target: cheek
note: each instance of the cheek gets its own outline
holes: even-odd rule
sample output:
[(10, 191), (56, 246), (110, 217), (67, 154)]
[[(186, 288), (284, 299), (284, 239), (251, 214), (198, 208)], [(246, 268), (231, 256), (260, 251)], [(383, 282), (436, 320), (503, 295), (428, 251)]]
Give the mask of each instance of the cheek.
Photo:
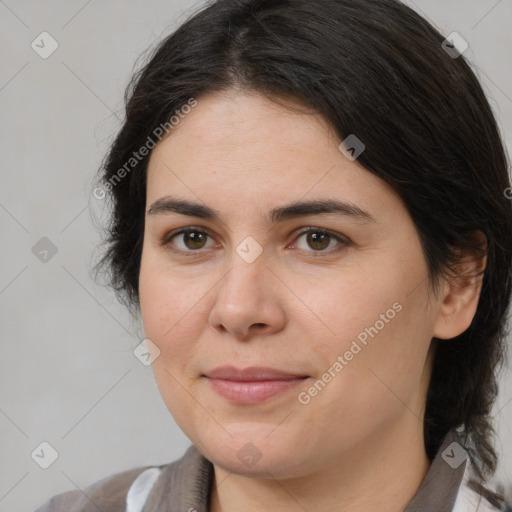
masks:
[(151, 365), (157, 385), (164, 402), (178, 424), (185, 431), (188, 424), (197, 413), (197, 405), (192, 397), (196, 374), (190, 364), (195, 358), (197, 344), (204, 321), (200, 298), (204, 296), (205, 290), (194, 289), (192, 283), (169, 278), (161, 267), (157, 270), (142, 264), (139, 285), (141, 312), (145, 335), (159, 348), (160, 354)]
[[(293, 313), (293, 322), (298, 322), (306, 340), (311, 343), (311, 347), (316, 353), (332, 358), (333, 354), (342, 354), (349, 349), (353, 340), (359, 340), (362, 344), (375, 332), (385, 332), (400, 314), (395, 310), (400, 309), (400, 305), (393, 306), (400, 294), (395, 284), (393, 288), (374, 277), (367, 269), (351, 268), (329, 276), (311, 280), (297, 279), (293, 284), (293, 290), (296, 296), (300, 298)], [(374, 328), (376, 321), (378, 330)], [(385, 320), (380, 320), (382, 314)]]
[(381, 267), (374, 272), (353, 273), (350, 278), (343, 276), (319, 293), (322, 288), (311, 290), (308, 295), (306, 287), (298, 291), (306, 304), (314, 304), (314, 315), (310, 312), (299, 320), (314, 353), (320, 363), (316, 365), (319, 378), (330, 369), (336, 375), (328, 385), (329, 391), (321, 393), (327, 401), (333, 401), (347, 410), (359, 411), (370, 410), (385, 412), (386, 408), (403, 407), (395, 394), (406, 402), (417, 391), (421, 381), (423, 369), (432, 337), (432, 315), (427, 302), (424, 288), (419, 286), (413, 294), (411, 288), (418, 276), (403, 267), (389, 268), (384, 276)]
[(165, 361), (166, 365), (170, 365), (175, 368), (190, 357), (194, 350), (195, 344), (205, 324), (205, 297), (208, 287), (193, 280), (170, 278), (168, 270), (152, 267), (142, 264), (139, 282), (139, 288), (142, 320), (145, 334), (161, 351), (160, 363)]
[[(342, 421), (346, 411), (350, 411), (353, 424), (370, 428), (375, 418), (391, 420), (401, 414), (407, 408), (418, 418), (421, 413), (421, 391), (430, 376), (425, 373), (425, 364), (431, 340), (431, 334), (426, 312), (420, 301), (402, 299), (399, 305), (396, 300), (389, 308), (374, 308), (373, 313), (363, 326), (353, 324), (346, 336), (341, 337), (335, 350), (330, 353), (330, 366), (342, 356), (343, 368), (332, 380), (324, 397), (326, 402), (337, 405), (332, 410), (333, 416)], [(382, 320), (380, 316), (381, 310), (384, 315)]]

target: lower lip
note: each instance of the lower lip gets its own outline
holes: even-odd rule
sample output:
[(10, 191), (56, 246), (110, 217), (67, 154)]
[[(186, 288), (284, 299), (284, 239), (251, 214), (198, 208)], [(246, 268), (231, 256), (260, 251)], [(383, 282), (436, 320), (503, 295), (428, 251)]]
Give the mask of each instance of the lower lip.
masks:
[(299, 378), (288, 380), (245, 381), (236, 381), (220, 379), (209, 379), (210, 385), (222, 397), (239, 404), (248, 405), (260, 403), (297, 386), (304, 381), (304, 378)]

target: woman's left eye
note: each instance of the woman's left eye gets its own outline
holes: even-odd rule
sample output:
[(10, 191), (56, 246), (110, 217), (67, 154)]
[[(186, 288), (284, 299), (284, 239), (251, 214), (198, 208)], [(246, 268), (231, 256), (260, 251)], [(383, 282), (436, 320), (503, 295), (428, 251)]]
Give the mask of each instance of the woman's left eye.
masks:
[[(314, 251), (311, 252), (336, 252), (344, 247), (349, 245), (349, 242), (340, 236), (333, 233), (327, 230), (311, 227), (299, 234), (297, 240), (304, 236), (307, 245)], [(334, 250), (329, 249), (333, 241), (336, 241)], [(299, 246), (299, 249), (308, 251), (308, 248), (304, 249)]]

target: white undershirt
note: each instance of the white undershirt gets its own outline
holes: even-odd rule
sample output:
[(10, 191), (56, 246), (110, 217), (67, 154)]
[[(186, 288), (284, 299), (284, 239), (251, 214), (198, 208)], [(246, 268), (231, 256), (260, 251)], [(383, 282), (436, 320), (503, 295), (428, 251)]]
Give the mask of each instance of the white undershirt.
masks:
[(126, 512), (141, 512), (147, 500), (149, 494), (153, 486), (160, 475), (161, 471), (159, 468), (150, 468), (150, 469), (143, 471), (135, 480), (132, 484), (127, 494), (127, 503)]

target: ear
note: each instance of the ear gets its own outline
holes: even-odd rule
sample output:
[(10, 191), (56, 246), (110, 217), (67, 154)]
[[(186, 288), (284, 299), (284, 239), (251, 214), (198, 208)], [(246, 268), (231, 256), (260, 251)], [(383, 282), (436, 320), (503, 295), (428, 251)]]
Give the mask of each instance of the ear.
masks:
[(487, 262), (487, 239), (481, 231), (476, 231), (473, 235), (479, 249), (468, 249), (460, 255), (460, 261), (456, 266), (457, 275), (446, 278), (440, 301), (438, 316), (434, 328), (434, 337), (441, 339), (448, 339), (458, 336), (469, 328), (476, 312), (482, 287), (483, 277)]

